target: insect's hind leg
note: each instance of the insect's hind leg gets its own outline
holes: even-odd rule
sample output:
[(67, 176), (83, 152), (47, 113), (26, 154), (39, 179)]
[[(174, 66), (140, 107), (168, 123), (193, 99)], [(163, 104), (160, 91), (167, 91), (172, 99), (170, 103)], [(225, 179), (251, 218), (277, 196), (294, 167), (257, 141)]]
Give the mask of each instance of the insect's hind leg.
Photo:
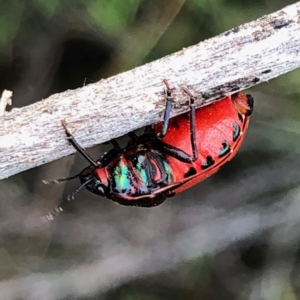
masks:
[(172, 96), (171, 89), (166, 79), (163, 79), (163, 83), (165, 84), (166, 88), (165, 87), (166, 103), (164, 115), (162, 128), (160, 133), (158, 133), (158, 137), (161, 138), (163, 138), (166, 134), (168, 127), (171, 113), (172, 107), (172, 103), (174, 98)]
[(182, 88), (183, 91), (189, 96), (190, 100), (190, 105), (189, 103), (190, 110), (189, 114), (190, 120), (190, 138), (193, 155), (192, 160), (193, 161), (197, 160), (198, 156), (198, 152), (196, 138), (196, 128), (195, 103), (194, 104), (195, 99), (193, 95), (191, 93), (187, 88)]
[(144, 133), (153, 132), (153, 125), (147, 125), (146, 127), (145, 125), (144, 132)]

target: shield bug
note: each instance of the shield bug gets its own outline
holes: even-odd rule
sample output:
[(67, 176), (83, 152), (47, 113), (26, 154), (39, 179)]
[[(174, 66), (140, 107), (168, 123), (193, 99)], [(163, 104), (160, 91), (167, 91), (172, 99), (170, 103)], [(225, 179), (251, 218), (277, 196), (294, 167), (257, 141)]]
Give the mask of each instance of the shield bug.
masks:
[[(122, 149), (115, 140), (110, 141), (114, 147), (96, 162), (78, 143), (68, 129), (65, 121), (62, 122), (69, 142), (88, 162), (89, 166), (76, 176), (44, 182), (45, 183), (56, 183), (68, 181), (78, 177), (82, 185), (66, 199), (72, 200), (81, 188), (85, 187), (92, 193), (105, 197), (123, 205), (150, 207), (156, 206), (164, 202), (167, 198), (175, 195), (205, 179), (219, 170), (223, 165), (234, 157), (243, 142), (253, 108), (253, 98), (249, 95), (239, 92), (202, 108), (195, 109), (194, 96), (186, 88), (182, 89), (189, 97), (189, 103), (190, 111), (175, 117), (170, 118), (172, 107), (173, 99), (171, 90), (167, 81), (163, 80), (165, 86), (166, 104), (163, 122), (146, 128), (144, 133), (138, 136), (132, 132), (128, 134), (130, 139), (126, 147)], [(53, 218), (54, 214), (62, 210), (61, 206), (56, 208), (48, 214), (47, 218)]]

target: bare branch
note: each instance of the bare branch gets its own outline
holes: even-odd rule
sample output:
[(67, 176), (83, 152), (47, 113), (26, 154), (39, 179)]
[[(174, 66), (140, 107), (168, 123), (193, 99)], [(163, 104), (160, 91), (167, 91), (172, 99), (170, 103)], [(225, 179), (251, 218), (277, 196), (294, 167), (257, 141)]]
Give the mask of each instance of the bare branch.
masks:
[(74, 149), (67, 144), (61, 122), (65, 118), (69, 128), (75, 135), (80, 144), (87, 147), (106, 141), (140, 127), (160, 121), (164, 107), (164, 99), (162, 79), (166, 78), (174, 91), (175, 102), (174, 115), (187, 111), (187, 96), (183, 94), (180, 88), (185, 85), (195, 94), (197, 108), (210, 103), (221, 97), (271, 79), (299, 67), (300, 63), (300, 1), (277, 12), (233, 29), (218, 36), (141, 67), (75, 90), (69, 90), (29, 106), (4, 114), (0, 127), (0, 179), (54, 160), (73, 153)]

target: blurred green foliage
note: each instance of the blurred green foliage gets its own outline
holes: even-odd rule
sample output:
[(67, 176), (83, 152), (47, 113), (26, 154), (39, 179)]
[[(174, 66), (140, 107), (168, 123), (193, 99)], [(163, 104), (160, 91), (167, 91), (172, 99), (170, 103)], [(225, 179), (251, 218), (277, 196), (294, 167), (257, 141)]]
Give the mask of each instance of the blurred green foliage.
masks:
[[(46, 16), (51, 17), (58, 13), (62, 9), (64, 5), (62, 1), (60, 0), (53, 0), (49, 1), (45, 0), (33, 0), (33, 4), (38, 11), (39, 9), (41, 13)], [(70, 2), (66, 5), (72, 5), (72, 1), (63, 1), (66, 2)]]
[(5, 3), (7, 4), (1, 6), (0, 15), (0, 49), (3, 49), (4, 51), (9, 48), (10, 49), (14, 39), (18, 32), (22, 18), (23, 8), (24, 10), (24, 5), (22, 4), (18, 5), (14, 5), (10, 2)]
[(87, 10), (90, 15), (104, 30), (113, 35), (125, 33), (124, 32), (133, 25), (138, 8), (142, 0), (130, 0), (126, 1), (114, 0), (92, 0), (86, 2)]

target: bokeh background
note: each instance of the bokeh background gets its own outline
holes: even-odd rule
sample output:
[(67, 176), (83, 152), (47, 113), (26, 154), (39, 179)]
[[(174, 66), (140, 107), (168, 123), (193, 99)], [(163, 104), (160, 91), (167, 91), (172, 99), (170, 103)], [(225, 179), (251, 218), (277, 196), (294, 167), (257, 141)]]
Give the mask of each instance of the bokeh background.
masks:
[[(87, 165), (78, 154), (0, 181), (0, 300), (15, 299), (115, 299), (120, 300), (151, 299), (240, 299), (286, 299), (291, 300), (300, 299), (300, 191), (299, 187), (300, 179), (300, 95), (299, 91), (300, 71), (296, 70), (249, 90), (255, 99), (255, 109), (245, 141), (237, 156), (217, 174), (180, 195), (170, 199), (160, 206), (151, 209), (120, 206), (112, 202), (84, 191), (52, 223), (40, 224), (40, 218), (80, 185), (76, 180), (65, 185), (44, 186), (40, 180), (62, 177), (77, 173)], [(75, 88), (100, 80), (162, 57), (282, 8), (296, 1), (260, 0), (254, 1), (242, 0), (109, 0), (43, 0), (9, 1), (0, 0), (0, 90), (9, 89), (14, 92), (13, 107), (23, 107), (55, 93)], [(95, 159), (110, 147), (100, 145), (89, 150)], [(119, 142), (126, 143), (124, 136)]]

